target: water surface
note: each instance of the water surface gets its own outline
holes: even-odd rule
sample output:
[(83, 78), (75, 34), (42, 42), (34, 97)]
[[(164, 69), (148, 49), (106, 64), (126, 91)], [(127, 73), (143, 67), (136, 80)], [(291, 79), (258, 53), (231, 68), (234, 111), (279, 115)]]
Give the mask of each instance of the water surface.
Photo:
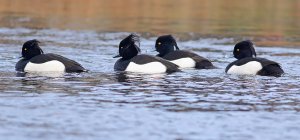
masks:
[[(300, 3), (296, 0), (283, 1), (279, 0), (252, 0), (248, 1), (232, 0), (152, 0), (148, 1), (132, 0), (52, 0), (47, 2), (38, 0), (0, 0), (0, 138), (5, 140), (44, 139), (50, 140), (56, 139), (172, 139), (218, 140), (222, 139), (239, 140), (256, 139), (277, 140), (288, 139), (292, 140), (300, 139), (300, 93), (299, 71), (300, 67), (299, 15)], [(117, 54), (119, 41), (131, 32), (137, 32), (141, 37), (141, 47), (143, 53), (154, 55), (154, 42), (158, 35), (172, 33), (178, 40), (178, 44), (181, 49), (190, 50), (211, 60), (219, 69), (207, 70), (186, 69), (181, 72), (169, 74), (157, 74), (151, 75), (114, 72), (112, 67), (117, 59), (111, 58)], [(41, 46), (45, 53), (56, 53), (75, 60), (91, 71), (79, 74), (49, 73), (16, 74), (14, 67), (20, 56), (21, 47), (24, 42), (31, 39), (37, 39), (42, 42)], [(258, 56), (270, 59), (279, 62), (286, 73), (282, 77), (242, 76), (228, 75), (223, 71), (229, 63), (235, 60), (232, 56), (233, 44), (243, 39), (250, 39), (255, 41)]]
[[(116, 59), (112, 58), (118, 50), (117, 46), (120, 40), (129, 34), (124, 32), (108, 33), (89, 31), (83, 31), (48, 29), (0, 28), (0, 35), (2, 39), (0, 46), (0, 111), (0, 134), (2, 138), (9, 139), (130, 139), (260, 139), (299, 139), (299, 115), (300, 107), (299, 58), (300, 50), (296, 48), (270, 48), (261, 47), (257, 48), (258, 55), (281, 63), (286, 73), (283, 77), (242, 76), (226, 75), (224, 69), (233, 59), (231, 53), (233, 45), (225, 45), (232, 44), (234, 39), (230, 38), (216, 39), (216, 38), (179, 41), (178, 43), (181, 48), (194, 51), (199, 54), (212, 60), (219, 69), (205, 70), (186, 69), (181, 72), (170, 74), (159, 74), (151, 75), (113, 72), (113, 65)], [(48, 73), (43, 75), (34, 73), (25, 75), (19, 75), (13, 70), (20, 54), (21, 43), (32, 38), (38, 39), (42, 42), (41, 46), (45, 52), (57, 53), (78, 61), (91, 71), (87, 73), (75, 74)], [(156, 54), (152, 50), (156, 38), (142, 35), (141, 42), (143, 53)]]

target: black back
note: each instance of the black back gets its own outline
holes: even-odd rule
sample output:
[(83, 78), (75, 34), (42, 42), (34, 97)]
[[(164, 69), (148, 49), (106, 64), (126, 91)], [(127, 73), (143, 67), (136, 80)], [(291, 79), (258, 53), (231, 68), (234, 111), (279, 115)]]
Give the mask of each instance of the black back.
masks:
[(59, 55), (53, 54), (42, 54), (37, 56), (36, 56), (30, 59), (31, 60), (23, 59), (19, 60), (16, 65), (15, 67), (16, 71), (19, 71), (24, 72), (24, 69), (27, 63), (29, 62), (39, 64), (54, 60), (60, 61), (60, 62), (64, 64), (66, 69), (64, 70), (67, 72), (83, 72), (88, 71), (84, 68), (78, 63), (72, 60)]
[(280, 66), (279, 64), (272, 64), (268, 65), (262, 68), (262, 70), (261, 70), (256, 74), (263, 76), (271, 76), (280, 77), (283, 73), (284, 75), (284, 72)]
[(141, 55), (138, 55), (129, 60), (127, 60), (122, 58), (117, 61), (114, 66), (114, 69), (117, 71), (124, 71), (126, 69), (130, 62), (134, 62), (134, 63), (142, 65), (142, 64), (146, 64), (152, 62), (159, 62), (166, 66), (167, 67), (167, 71), (165, 72), (170, 73), (180, 71), (177, 65), (163, 59), (159, 57), (152, 56), (143, 54), (139, 54)]
[(36, 56), (31, 59), (30, 58), (30, 62), (38, 64), (44, 63), (50, 61), (55, 60), (59, 61), (65, 65), (66, 69), (65, 71), (68, 72), (83, 72), (87, 70), (80, 65), (80, 64), (75, 61), (59, 55), (50, 53), (48, 54), (44, 54)]
[(196, 64), (195, 68), (200, 69), (206, 69), (215, 68), (211, 62), (207, 59), (198, 55), (195, 53), (188, 51), (179, 50), (179, 48), (176, 42), (176, 41), (172, 35), (164, 35), (157, 38), (155, 46), (157, 52), (159, 52), (158, 56), (170, 61), (182, 58), (188, 57), (193, 59), (196, 63)]
[(240, 66), (245, 64), (251, 61), (256, 61), (262, 64), (262, 69), (256, 73), (258, 74), (256, 75), (267, 76), (273, 76), (277, 77), (281, 76), (284, 72), (281, 67), (278, 63), (264, 58), (256, 58), (248, 57), (246, 58), (240, 59), (235, 61), (231, 63), (226, 67), (225, 71), (227, 74), (227, 72), (233, 65)]
[(175, 72), (177, 71), (181, 71), (179, 70), (177, 65), (170, 62), (159, 57), (158, 57), (147, 55), (141, 54), (143, 55), (139, 55), (133, 58), (131, 61), (137, 64), (144, 64), (152, 62), (159, 62), (166, 66), (167, 68), (167, 73)]
[(163, 56), (162, 58), (164, 58), (164, 59), (172, 61), (180, 58), (184, 58), (188, 57), (192, 59), (196, 62), (196, 64), (195, 68), (200, 69), (206, 69), (215, 68), (211, 62), (207, 59), (196, 54), (192, 52), (183, 50), (178, 50), (171, 52)]

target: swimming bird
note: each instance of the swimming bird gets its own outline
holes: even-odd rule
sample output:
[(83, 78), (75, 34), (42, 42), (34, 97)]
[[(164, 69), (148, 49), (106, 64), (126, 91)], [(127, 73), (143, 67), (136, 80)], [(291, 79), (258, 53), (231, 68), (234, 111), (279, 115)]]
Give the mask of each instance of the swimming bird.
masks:
[(88, 71), (78, 63), (73, 60), (64, 57), (53, 53), (44, 54), (43, 50), (39, 47), (39, 41), (34, 39), (35, 40), (30, 40), (24, 43), (22, 49), (22, 59), (20, 59), (17, 63), (15, 67), (16, 71), (23, 72), (81, 72)]
[(237, 60), (231, 63), (226, 67), (225, 72), (229, 74), (237, 74), (241, 75), (245, 74), (254, 75), (269, 76), (273, 76), (277, 77), (281, 76), (284, 72), (279, 63), (263, 58), (260, 58), (256, 57), (256, 53), (254, 48), (254, 44), (251, 41), (247, 40), (246, 41), (242, 41), (237, 43), (234, 48), (233, 53), (234, 57), (239, 60)]
[(135, 34), (131, 34), (128, 36), (119, 43), (119, 55), (118, 55), (113, 58), (122, 57), (118, 60), (117, 60), (113, 68), (117, 71), (140, 72), (138, 73), (170, 73), (179, 71), (178, 66), (161, 58), (154, 56), (144, 54), (140, 54), (140, 42), (139, 38), (140, 37)]
[(211, 62), (207, 59), (193, 52), (184, 50), (180, 50), (178, 46), (177, 45), (176, 41), (172, 35), (162, 35), (164, 36), (159, 36), (156, 41), (155, 46), (156, 51), (160, 54), (156, 55), (164, 59), (168, 60), (173, 63), (177, 65), (181, 68), (189, 68), (204, 69), (208, 69), (215, 68)]

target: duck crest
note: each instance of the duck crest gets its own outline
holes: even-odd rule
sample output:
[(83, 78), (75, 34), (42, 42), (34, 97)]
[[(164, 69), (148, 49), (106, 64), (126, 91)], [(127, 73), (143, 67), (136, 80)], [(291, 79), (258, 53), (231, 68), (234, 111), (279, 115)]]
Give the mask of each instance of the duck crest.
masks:
[(137, 55), (141, 52), (140, 47), (140, 40), (138, 35), (134, 34), (131, 34), (128, 36), (120, 42), (119, 47), (119, 55), (115, 57), (121, 57), (126, 60), (130, 59)]
[(39, 47), (39, 43), (40, 43), (38, 40), (34, 39), (35, 40), (30, 40), (24, 43), (22, 49), (22, 57), (26, 59), (30, 59), (36, 56), (44, 53), (42, 49)]

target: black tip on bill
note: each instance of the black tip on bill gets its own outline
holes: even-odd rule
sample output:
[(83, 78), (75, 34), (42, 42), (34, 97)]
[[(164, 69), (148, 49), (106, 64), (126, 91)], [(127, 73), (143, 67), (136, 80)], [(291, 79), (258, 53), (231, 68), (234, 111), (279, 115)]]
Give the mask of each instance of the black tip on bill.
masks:
[(115, 58), (122, 57), (119, 55), (117, 55), (112, 58)]

